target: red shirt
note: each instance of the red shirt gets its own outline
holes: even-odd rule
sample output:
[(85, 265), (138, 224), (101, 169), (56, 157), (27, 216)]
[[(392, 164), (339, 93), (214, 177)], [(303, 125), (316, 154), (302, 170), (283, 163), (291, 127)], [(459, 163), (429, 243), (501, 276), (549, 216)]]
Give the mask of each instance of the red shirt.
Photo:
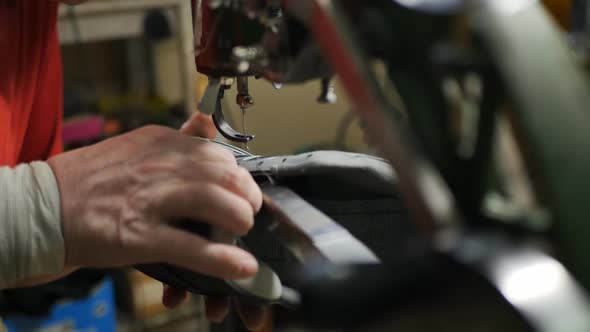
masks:
[(57, 2), (46, 0), (0, 0), (0, 164), (13, 166), (19, 163), (46, 159), (53, 155), (62, 151), (61, 128), (63, 102), (62, 71), (57, 28)]

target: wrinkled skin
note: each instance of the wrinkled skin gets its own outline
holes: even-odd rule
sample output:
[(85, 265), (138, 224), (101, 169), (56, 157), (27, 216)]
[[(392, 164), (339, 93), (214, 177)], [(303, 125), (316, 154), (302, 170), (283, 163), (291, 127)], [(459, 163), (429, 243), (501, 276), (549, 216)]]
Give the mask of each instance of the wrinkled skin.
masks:
[[(175, 220), (186, 218), (202, 221), (238, 235), (244, 235), (252, 227), (254, 215), (260, 208), (262, 201), (260, 190), (247, 171), (238, 167), (232, 154), (211, 143), (185, 135), (191, 132), (212, 135), (210, 118), (195, 115), (183, 126), (182, 133), (159, 127), (147, 127), (98, 144), (92, 147), (78, 150), (53, 158), (49, 162), (60, 185), (67, 267), (90, 266), (97, 267), (123, 266), (141, 263), (165, 262), (220, 278), (241, 278), (253, 275), (257, 269), (256, 261), (250, 254), (236, 247), (210, 242), (195, 235), (176, 230), (171, 225)], [(236, 302), (239, 315), (248, 329), (254, 331), (262, 327), (269, 317), (268, 308), (246, 306)], [(206, 298), (206, 316), (213, 322), (223, 321), (229, 309), (229, 299)], [(163, 303), (168, 307), (175, 307), (183, 301), (186, 295), (184, 291), (164, 286)], [(99, 247), (104, 250), (92, 250)]]
[[(62, 277), (81, 267), (120, 266), (162, 261), (186, 267), (195, 271), (223, 278), (237, 278), (249, 276), (256, 272), (256, 263), (252, 256), (238, 248), (208, 242), (196, 236), (175, 231), (170, 225), (179, 217), (193, 217), (238, 234), (245, 234), (252, 225), (254, 213), (260, 208), (262, 199), (259, 189), (246, 171), (237, 167), (234, 157), (229, 152), (210, 143), (188, 136), (215, 137), (216, 130), (210, 117), (197, 113), (183, 125), (179, 133), (170, 129), (158, 127), (147, 127), (93, 146), (54, 157), (49, 162), (59, 183), (66, 245), (66, 266), (63, 272), (55, 275), (41, 276), (22, 281), (17, 287), (28, 287), (48, 282)], [(247, 306), (234, 301), (238, 312), (248, 330), (256, 331), (269, 320), (269, 308)], [(205, 298), (207, 318), (213, 322), (222, 322), (230, 308), (230, 299)], [(180, 305), (187, 296), (184, 291), (164, 285), (163, 304), (171, 309)], [(209, 196), (208, 190), (218, 192)]]
[(253, 225), (254, 215), (262, 204), (262, 195), (259, 188), (246, 170), (238, 167), (231, 153), (207, 141), (187, 136), (168, 128), (151, 126), (128, 133), (92, 146), (59, 155), (49, 160), (57, 180), (61, 196), (63, 233), (66, 247), (66, 267), (109, 267), (126, 266), (144, 263), (165, 262), (215, 277), (226, 278), (241, 278), (250, 276), (258, 270), (256, 260), (248, 253), (234, 246), (210, 242), (196, 235), (180, 231), (173, 226), (174, 222), (181, 219), (198, 220), (237, 235), (245, 235)]

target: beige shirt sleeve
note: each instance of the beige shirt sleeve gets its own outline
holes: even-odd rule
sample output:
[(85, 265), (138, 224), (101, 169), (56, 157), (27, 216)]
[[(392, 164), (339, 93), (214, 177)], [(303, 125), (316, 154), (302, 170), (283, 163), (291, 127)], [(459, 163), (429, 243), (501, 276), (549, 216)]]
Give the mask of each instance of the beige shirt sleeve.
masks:
[(41, 275), (60, 273), (64, 267), (65, 249), (61, 222), (60, 199), (58, 186), (53, 172), (47, 163), (41, 162), (36, 162), (29, 164), (23, 164), (14, 168), (0, 167), (0, 289), (9, 288), (24, 279)]

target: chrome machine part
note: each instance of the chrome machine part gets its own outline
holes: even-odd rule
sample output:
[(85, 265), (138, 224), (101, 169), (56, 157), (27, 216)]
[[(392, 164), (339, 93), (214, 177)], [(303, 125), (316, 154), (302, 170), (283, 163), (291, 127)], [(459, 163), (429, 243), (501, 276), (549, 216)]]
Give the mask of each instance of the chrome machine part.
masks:
[(219, 88), (217, 97), (215, 105), (215, 110), (213, 114), (213, 121), (218, 131), (227, 139), (231, 141), (237, 142), (246, 143), (252, 140), (256, 136), (241, 133), (231, 127), (231, 126), (226, 120), (223, 111), (222, 104), (222, 100), (224, 96), (226, 88), (222, 84)]
[(325, 78), (321, 80), (321, 91), (320, 95), (317, 100), (319, 103), (326, 104), (333, 104), (337, 102), (337, 96), (334, 90), (334, 87), (332, 82), (332, 78)]
[(521, 249), (488, 258), (486, 268), (491, 279), (504, 298), (521, 313), (526, 320), (540, 332), (579, 332), (588, 331), (590, 324), (590, 304), (583, 289), (560, 262), (553, 258), (534, 250)]
[(561, 263), (546, 253), (532, 245), (519, 243), (511, 240), (499, 233), (478, 233), (464, 236), (457, 247), (451, 251), (451, 256), (456, 262), (470, 267), (491, 283), (499, 294), (538, 332), (577, 332), (588, 331), (590, 327), (590, 302), (584, 290)]
[(275, 185), (264, 185), (260, 187), (264, 195), (264, 213), (269, 213), (273, 221), (270, 225), (268, 231), (277, 233), (291, 253), (302, 262), (314, 263), (319, 261), (323, 261), (333, 264), (372, 264), (380, 262), (373, 252), (344, 228), (288, 188)]

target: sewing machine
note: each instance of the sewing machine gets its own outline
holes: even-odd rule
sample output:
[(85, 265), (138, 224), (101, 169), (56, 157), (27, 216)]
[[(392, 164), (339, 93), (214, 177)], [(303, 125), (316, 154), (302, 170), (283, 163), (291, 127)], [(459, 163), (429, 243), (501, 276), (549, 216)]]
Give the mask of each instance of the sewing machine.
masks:
[[(200, 104), (200, 111), (212, 115), (218, 130), (230, 141), (247, 142), (255, 137), (233, 129), (225, 120), (221, 102), (225, 91), (236, 84), (238, 92), (236, 103), (244, 112), (255, 103), (248, 89), (248, 79), (266, 79), (278, 88), (283, 84), (296, 84), (315, 79), (323, 81), (318, 102), (332, 102), (335, 98), (330, 79), (339, 77), (372, 142), (376, 142), (383, 156), (388, 159), (399, 177), (398, 190), (421, 236), (429, 242), (428, 254), (393, 266), (369, 267), (307, 266), (309, 273), (297, 289), (300, 301), (287, 309), (277, 309), (277, 322), (339, 327), (369, 323), (377, 317), (394, 318), (389, 328), (417, 330), (461, 326), (429, 310), (419, 322), (406, 320), (415, 304), (447, 306), (453, 294), (466, 294), (456, 283), (463, 283), (478, 299), (462, 299), (459, 311), (449, 317), (470, 321), (463, 314), (483, 303), (503, 305), (503, 314), (512, 315), (520, 322), (510, 325), (514, 331), (590, 331), (590, 304), (586, 290), (590, 285), (589, 228), (584, 221), (590, 214), (590, 158), (586, 150), (590, 143), (589, 117), (590, 91), (587, 80), (557, 29), (538, 2), (530, 0), (365, 0), (192, 0), (197, 70), (209, 77), (209, 85)], [(399, 110), (387, 99), (388, 91), (377, 79), (371, 63), (375, 60), (385, 63), (391, 81), (403, 99), (405, 111)], [(283, 213), (278, 197), (267, 191), (267, 203)], [(296, 212), (283, 223), (298, 223)], [(490, 328), (505, 330), (497, 320)]]

